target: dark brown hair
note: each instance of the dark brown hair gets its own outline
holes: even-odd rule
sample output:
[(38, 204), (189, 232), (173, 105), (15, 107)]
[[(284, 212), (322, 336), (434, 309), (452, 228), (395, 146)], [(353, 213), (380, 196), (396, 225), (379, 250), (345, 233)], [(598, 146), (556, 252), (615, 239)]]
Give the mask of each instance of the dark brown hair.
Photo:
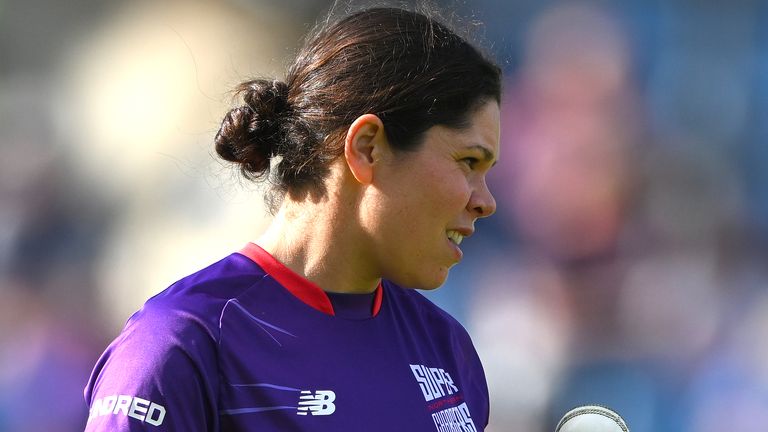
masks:
[[(288, 72), (285, 82), (260, 79), (243, 82), (237, 89), (245, 104), (227, 113), (215, 138), (216, 152), (225, 160), (239, 163), (246, 178), (255, 179), (273, 172), (272, 179), (277, 192), (298, 193), (321, 184), (331, 161), (343, 154), (343, 139), (350, 124), (359, 116), (368, 113), (376, 114), (382, 121), (390, 144), (396, 149), (406, 151), (416, 149), (424, 132), (436, 124), (456, 128), (466, 127), (471, 112), (486, 100), (500, 101), (501, 70), (468, 42), (443, 24), (422, 14), (394, 8), (374, 8), (361, 11), (322, 27), (310, 36)], [(270, 161), (279, 156), (279, 163), (271, 166)]]

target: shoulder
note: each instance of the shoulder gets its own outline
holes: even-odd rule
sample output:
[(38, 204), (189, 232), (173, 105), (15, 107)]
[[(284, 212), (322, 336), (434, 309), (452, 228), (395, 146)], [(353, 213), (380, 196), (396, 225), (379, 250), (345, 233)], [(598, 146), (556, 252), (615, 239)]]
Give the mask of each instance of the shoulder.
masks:
[[(219, 317), (228, 301), (259, 285), (264, 276), (263, 270), (242, 255), (234, 254), (180, 280), (147, 301), (142, 308), (129, 318), (122, 332), (109, 346), (98, 361), (85, 390), (86, 399), (90, 406), (89, 427), (123, 430), (123, 425), (141, 424), (145, 420), (139, 420), (130, 409), (118, 409), (122, 397), (125, 404), (143, 401), (154, 404), (168, 414), (167, 418), (158, 422), (178, 422), (183, 418), (171, 414), (197, 409), (197, 415), (183, 419), (209, 425), (216, 419), (215, 404), (218, 382), (218, 363)], [(188, 425), (173, 424), (181, 430), (199, 430)]]
[[(108, 349), (108, 353), (112, 350), (132, 348), (157, 354), (171, 350), (183, 351), (194, 350), (199, 351), (207, 347), (214, 349), (219, 337), (219, 324), (221, 314), (228, 302), (242, 295), (250, 289), (258, 286), (265, 274), (263, 270), (250, 260), (240, 254), (234, 253), (221, 260), (178, 281), (145, 302), (143, 306), (129, 318), (123, 330)], [(147, 358), (148, 354), (144, 353), (143, 358)]]
[(179, 280), (163, 291), (147, 301), (147, 305), (170, 306), (183, 304), (190, 307), (222, 303), (241, 294), (246, 290), (259, 282), (266, 275), (265, 271), (250, 259), (238, 253), (233, 253), (225, 258)]
[(140, 321), (152, 323), (160, 320), (170, 325), (170, 329), (178, 329), (173, 325), (181, 323), (194, 324), (211, 329), (218, 326), (219, 315), (228, 301), (237, 298), (250, 289), (258, 285), (265, 275), (265, 271), (252, 261), (239, 253), (234, 253), (209, 266), (179, 280), (163, 291), (149, 299), (129, 320), (127, 325)]

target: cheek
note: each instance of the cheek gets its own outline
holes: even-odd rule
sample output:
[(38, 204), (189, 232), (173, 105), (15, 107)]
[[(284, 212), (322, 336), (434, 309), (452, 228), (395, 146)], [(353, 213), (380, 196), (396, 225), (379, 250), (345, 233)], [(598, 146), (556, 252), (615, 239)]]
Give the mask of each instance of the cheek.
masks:
[(448, 225), (456, 223), (467, 203), (470, 195), (466, 179), (448, 175), (436, 175), (432, 177), (424, 177), (407, 191), (402, 193), (409, 196), (403, 202), (402, 208), (404, 224), (413, 226), (413, 235), (431, 235), (438, 231), (442, 232)]
[(433, 208), (440, 211), (449, 213), (447, 216), (454, 218), (460, 215), (467, 205), (471, 196), (471, 186), (469, 180), (465, 177), (463, 173), (449, 173), (435, 179), (430, 188), (426, 191), (425, 195), (430, 201)]
[(375, 214), (372, 215), (380, 229), (380, 240), (402, 245), (411, 254), (423, 255), (434, 249), (437, 238), (443, 235), (444, 231), (448, 226), (457, 222), (468, 203), (471, 195), (471, 187), (465, 174), (455, 166), (442, 162), (436, 163), (411, 164), (408, 168), (402, 168), (397, 174), (397, 180), (386, 185), (377, 196)]

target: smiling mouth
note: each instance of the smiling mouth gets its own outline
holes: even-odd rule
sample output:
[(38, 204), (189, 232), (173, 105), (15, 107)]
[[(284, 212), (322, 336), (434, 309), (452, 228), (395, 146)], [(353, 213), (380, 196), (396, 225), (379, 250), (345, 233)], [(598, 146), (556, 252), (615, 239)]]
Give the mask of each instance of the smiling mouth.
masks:
[(453, 230), (449, 230), (448, 229), (447, 234), (448, 239), (458, 246), (462, 241), (464, 237), (464, 236), (457, 231)]

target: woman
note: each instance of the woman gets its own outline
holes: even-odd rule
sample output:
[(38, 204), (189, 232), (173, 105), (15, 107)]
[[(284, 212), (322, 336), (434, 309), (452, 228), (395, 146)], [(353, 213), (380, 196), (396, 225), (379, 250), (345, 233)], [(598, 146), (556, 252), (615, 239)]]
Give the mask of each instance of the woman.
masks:
[(148, 301), (131, 319), (97, 364), (85, 392), (90, 408), (87, 430), (262, 431), (374, 431), (483, 430), (489, 419), (488, 393), (480, 361), (464, 328), (411, 288), (432, 289), (441, 285), (462, 254), (458, 244), (473, 232), (475, 219), (491, 215), (496, 207), (484, 178), (498, 156), (500, 71), (467, 42), (436, 21), (422, 15), (398, 9), (368, 9), (325, 26), (307, 41), (284, 81), (248, 80), (238, 88), (245, 104), (228, 112), (215, 139), (218, 155), (240, 165), (246, 178), (270, 177), (273, 187), (270, 197), (277, 214), (264, 235), (240, 251), (180, 281)]

